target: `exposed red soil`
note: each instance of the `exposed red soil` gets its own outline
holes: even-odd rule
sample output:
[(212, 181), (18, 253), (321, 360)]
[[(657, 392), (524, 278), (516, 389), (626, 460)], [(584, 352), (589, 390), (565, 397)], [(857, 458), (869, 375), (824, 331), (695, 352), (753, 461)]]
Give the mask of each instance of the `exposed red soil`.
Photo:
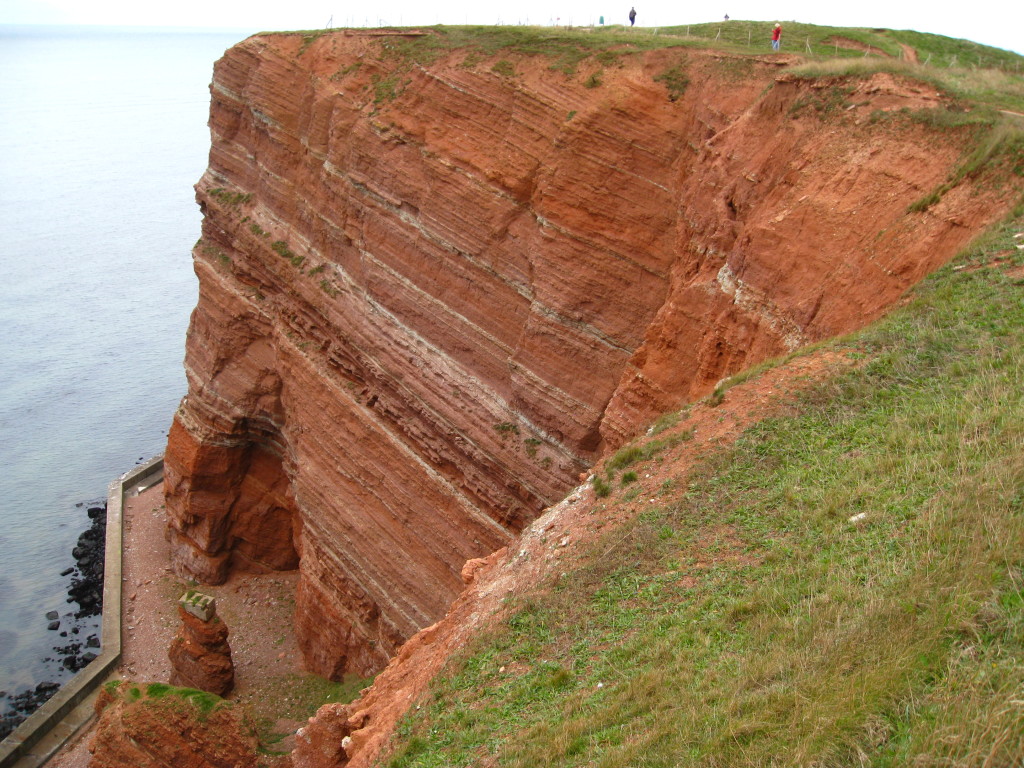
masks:
[(861, 51), (868, 55), (874, 55), (886, 58), (893, 58), (890, 54), (879, 48), (851, 39), (839, 36), (832, 36), (823, 41), (825, 44), (832, 45), (838, 48)]
[[(640, 491), (632, 503), (609, 505), (594, 495), (590, 482), (584, 482), (527, 528), (514, 545), (483, 559), (468, 561), (462, 572), (467, 585), (445, 618), (411, 638), (360, 699), (349, 705), (325, 705), (299, 733), (293, 757), (295, 768), (369, 768), (387, 748), (393, 727), (405, 712), (424, 695), (430, 681), (473, 634), (501, 616), (507, 598), (533, 590), (552, 570), (565, 567), (582, 545), (644, 510), (649, 504), (665, 502), (658, 492), (669, 479), (684, 486), (687, 476), (700, 458), (730, 445), (749, 426), (784, 407), (790, 394), (858, 363), (850, 356), (833, 350), (801, 356), (728, 389), (718, 406), (708, 399), (692, 405), (678, 424), (662, 433), (666, 438), (674, 433), (692, 430), (693, 437), (660, 454), (661, 461), (650, 463), (636, 483)], [(694, 543), (695, 551), (713, 547), (717, 557), (741, 559), (749, 556), (731, 542), (731, 531), (724, 527), (706, 531), (701, 541)], [(705, 553), (692, 569), (710, 566), (710, 558)], [(679, 574), (683, 584), (693, 576), (690, 572)]]

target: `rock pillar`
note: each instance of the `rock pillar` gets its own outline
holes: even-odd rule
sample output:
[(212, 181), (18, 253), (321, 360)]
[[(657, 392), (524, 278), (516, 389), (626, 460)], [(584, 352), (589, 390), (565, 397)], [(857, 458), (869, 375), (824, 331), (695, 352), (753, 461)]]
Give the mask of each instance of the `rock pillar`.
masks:
[(224, 696), (233, 688), (234, 673), (228, 637), (229, 630), (216, 614), (215, 600), (211, 596), (190, 590), (179, 600), (178, 609), (183, 625), (172, 642), (168, 654), (172, 664), (171, 684), (199, 689)]

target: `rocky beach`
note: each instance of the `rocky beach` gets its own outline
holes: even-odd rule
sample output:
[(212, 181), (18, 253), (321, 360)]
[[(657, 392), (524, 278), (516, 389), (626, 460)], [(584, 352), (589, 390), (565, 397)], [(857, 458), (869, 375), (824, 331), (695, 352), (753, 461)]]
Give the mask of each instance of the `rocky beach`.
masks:
[(3, 709), (0, 719), (0, 738), (4, 738), (51, 697), (60, 687), (67, 672), (76, 673), (98, 656), (100, 649), (100, 620), (102, 608), (106, 519), (106, 502), (91, 502), (86, 505), (89, 525), (80, 535), (71, 553), (75, 565), (63, 569), (60, 576), (70, 578), (66, 601), (68, 607), (63, 613), (56, 610), (47, 611), (39, 620), (47, 622), (47, 628), (55, 633), (52, 654), (42, 659), (53, 671), (54, 679), (40, 682), (35, 687), (13, 692), (0, 691)]

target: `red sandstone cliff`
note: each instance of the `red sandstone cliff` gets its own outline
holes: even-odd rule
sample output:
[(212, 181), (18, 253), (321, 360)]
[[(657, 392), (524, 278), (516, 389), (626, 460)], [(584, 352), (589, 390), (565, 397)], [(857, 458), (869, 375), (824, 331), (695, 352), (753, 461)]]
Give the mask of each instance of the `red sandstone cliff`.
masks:
[(106, 686), (100, 693), (94, 705), (98, 718), (90, 750), (93, 754), (90, 768), (254, 768), (257, 764), (257, 740), (240, 712), (229, 703), (194, 689), (176, 688), (161, 684), (138, 685), (120, 681), (115, 687)]
[(196, 188), (206, 219), (194, 255), (201, 288), (186, 347), (189, 394), (175, 416), (164, 463), (175, 569), (206, 583), (222, 582), (229, 568), (300, 568), (296, 628), (308, 668), (326, 676), (378, 670), (414, 632), (440, 618), (461, 587), (461, 566), (503, 546), (544, 507), (558, 500), (600, 451), (621, 442), (657, 413), (710, 390), (720, 378), (755, 362), (858, 326), (876, 317), (1007, 207), (998, 187), (956, 186), (925, 213), (907, 207), (949, 179), (971, 135), (936, 131), (907, 118), (881, 129), (868, 118), (877, 110), (942, 108), (942, 98), (927, 87), (879, 74), (865, 81), (808, 81), (789, 76), (785, 56), (762, 60), (689, 50), (621, 51), (612, 65), (586, 60), (572, 77), (551, 69), (548, 58), (455, 51), (424, 65), (412, 63), (402, 48), (424, 39), (339, 32), (320, 36), (272, 35), (249, 38), (218, 62), (212, 87), (210, 167)]

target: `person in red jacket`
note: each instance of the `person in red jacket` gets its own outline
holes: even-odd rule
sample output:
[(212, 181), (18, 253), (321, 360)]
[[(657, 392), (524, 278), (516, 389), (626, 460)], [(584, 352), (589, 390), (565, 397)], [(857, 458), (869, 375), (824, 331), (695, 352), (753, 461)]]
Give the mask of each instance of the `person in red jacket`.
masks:
[(780, 43), (782, 30), (780, 23), (776, 23), (773, 29), (772, 34), (772, 50), (778, 51), (780, 47)]

